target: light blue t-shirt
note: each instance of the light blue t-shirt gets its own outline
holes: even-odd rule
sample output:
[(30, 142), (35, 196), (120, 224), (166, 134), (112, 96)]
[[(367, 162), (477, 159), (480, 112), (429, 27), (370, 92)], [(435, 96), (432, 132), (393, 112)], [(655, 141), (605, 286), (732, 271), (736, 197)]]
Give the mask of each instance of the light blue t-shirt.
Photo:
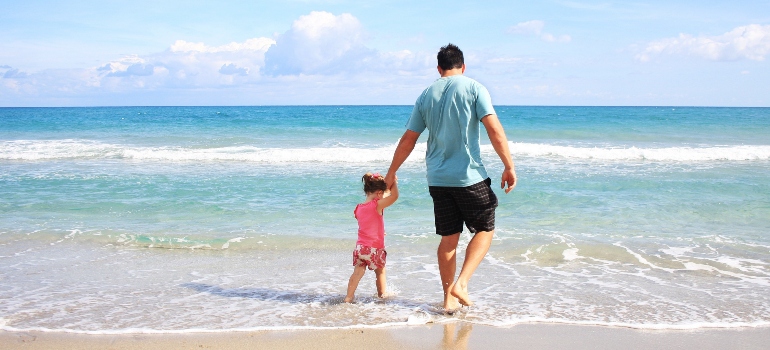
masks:
[(421, 133), (427, 128), (429, 132), (426, 155), (428, 186), (463, 187), (472, 185), (484, 180), (488, 177), (481, 158), (479, 141), (481, 118), (491, 114), (496, 114), (492, 105), (490, 95), (484, 86), (472, 79), (461, 75), (440, 78), (427, 88), (417, 100), (410, 118), (406, 125), (407, 130)]

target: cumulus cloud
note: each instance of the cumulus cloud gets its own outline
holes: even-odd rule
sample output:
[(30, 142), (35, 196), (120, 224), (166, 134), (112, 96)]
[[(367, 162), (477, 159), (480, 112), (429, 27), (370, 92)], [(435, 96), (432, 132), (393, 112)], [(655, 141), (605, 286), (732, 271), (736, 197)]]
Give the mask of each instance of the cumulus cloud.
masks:
[(640, 53), (636, 55), (636, 59), (642, 62), (650, 61), (653, 57), (665, 54), (683, 54), (696, 56), (715, 61), (732, 61), (744, 59), (763, 61), (770, 51), (770, 25), (762, 25), (752, 24), (745, 26), (741, 26), (721, 35), (715, 36), (695, 36), (687, 34), (681, 34), (677, 37), (662, 39), (648, 43), (645, 49)]
[[(183, 40), (177, 40), (164, 51), (152, 54), (127, 56), (110, 62), (95, 69), (99, 80), (95, 86), (116, 91), (123, 89), (172, 87), (177, 88), (191, 87), (196, 88), (238, 84), (248, 82), (252, 72), (258, 72), (264, 64), (264, 54), (275, 42), (272, 38), (258, 37), (241, 42), (234, 42), (219, 46), (210, 45), (200, 42), (191, 42)], [(126, 84), (117, 79), (127, 79)]]
[(23, 78), (27, 76), (27, 74), (11, 67), (9, 66), (4, 66), (0, 68), (7, 69), (9, 69), (3, 73), (2, 78), (5, 79), (9, 79), (13, 78), (16, 79)]
[(107, 76), (117, 77), (128, 76), (148, 76), (153, 74), (154, 70), (154, 66), (150, 64), (144, 65), (146, 64), (136, 63), (138, 64), (133, 64), (129, 66), (124, 70), (117, 71), (108, 73)]
[(239, 82), (243, 82), (259, 77), (250, 73), (258, 73), (264, 65), (265, 54), (275, 43), (274, 39), (262, 37), (248, 39), (243, 42), (232, 42), (228, 44), (219, 46), (210, 46), (203, 43), (196, 43), (178, 40), (165, 52), (154, 55), (151, 59), (161, 63), (168, 71), (169, 77), (166, 79), (180, 86), (231, 85)]
[(538, 20), (531, 20), (533, 21), (521, 22), (508, 28), (507, 32), (510, 34), (534, 36), (548, 42), (570, 42), (572, 38), (568, 35), (564, 35), (556, 36), (552, 34), (542, 32), (545, 26), (545, 22)]
[(248, 68), (243, 68), (236, 65), (232, 63), (228, 64), (224, 64), (219, 70), (219, 73), (226, 75), (239, 75), (244, 76), (248, 75), (249, 71)]
[[(367, 85), (369, 93), (377, 96), (394, 98), (393, 86), (406, 86), (411, 81), (424, 81), (425, 77), (435, 75), (435, 52), (414, 52), (406, 50), (388, 52), (371, 49), (365, 46), (365, 31), (360, 21), (350, 14), (335, 15), (327, 12), (312, 12), (295, 20), (287, 31), (272, 38), (261, 37), (220, 45), (182, 40), (177, 40), (162, 51), (148, 54), (124, 56), (95, 66), (75, 69), (49, 69), (28, 73), (21, 72), (9, 66), (0, 67), (0, 103), (19, 100), (11, 96), (44, 96), (76, 100), (84, 96), (148, 96), (147, 92), (174, 91), (170, 94), (150, 93), (152, 98), (163, 96), (195, 95), (194, 103), (201, 102), (201, 91), (225, 91), (217, 89), (226, 86), (256, 92), (245, 94), (224, 94), (235, 104), (258, 97), (262, 103), (288, 103), (292, 101), (319, 103), (343, 96), (340, 100), (353, 99), (358, 86)], [(371, 87), (374, 80), (383, 92)], [(125, 99), (116, 98), (117, 103), (127, 103)], [(315, 96), (318, 100), (307, 100)]]
[(363, 43), (364, 35), (363, 27), (356, 17), (349, 14), (334, 15), (330, 13), (314, 11), (294, 21), (290, 30), (277, 37), (276, 44), (269, 49), (265, 56), (265, 72), (274, 75), (288, 75), (330, 73), (340, 69), (351, 70), (376, 56), (374, 51), (366, 48)]
[(539, 35), (544, 27), (545, 23), (539, 20), (531, 20), (533, 21), (521, 22), (513, 26), (509, 27), (508, 32), (512, 34), (530, 34)]
[(259, 52), (266, 52), (270, 46), (275, 44), (275, 40), (268, 38), (261, 37), (249, 39), (242, 43), (232, 42), (226, 45), (218, 46), (208, 46), (201, 42), (197, 43), (189, 42), (182, 40), (177, 40), (168, 50), (175, 53), (180, 52), (186, 53), (193, 52), (207, 53), (230, 52), (248, 51)]
[(135, 55), (129, 56), (110, 62), (96, 69), (99, 72), (105, 72), (107, 77), (145, 76), (152, 75), (154, 68), (152, 64), (147, 64), (145, 60)]

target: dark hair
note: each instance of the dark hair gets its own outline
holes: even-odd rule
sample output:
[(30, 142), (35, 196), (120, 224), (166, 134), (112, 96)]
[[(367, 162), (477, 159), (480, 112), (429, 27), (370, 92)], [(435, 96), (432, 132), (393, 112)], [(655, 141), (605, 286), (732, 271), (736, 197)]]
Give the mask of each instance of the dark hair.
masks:
[(461, 68), (464, 63), (464, 57), (462, 51), (456, 45), (449, 43), (449, 44), (441, 48), (437, 55), (438, 66), (444, 70), (448, 70), (457, 68)]
[(364, 193), (373, 193), (377, 191), (383, 191), (387, 190), (387, 186), (385, 182), (383, 177), (378, 173), (374, 174), (368, 172), (362, 177), (362, 181), (364, 184)]

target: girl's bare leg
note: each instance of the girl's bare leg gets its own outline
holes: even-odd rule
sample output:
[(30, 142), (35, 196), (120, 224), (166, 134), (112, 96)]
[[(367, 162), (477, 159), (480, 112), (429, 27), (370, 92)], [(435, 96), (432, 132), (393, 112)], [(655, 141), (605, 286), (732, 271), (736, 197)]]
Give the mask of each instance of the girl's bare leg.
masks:
[(354, 295), (358, 285), (362, 277), (364, 276), (366, 268), (363, 266), (356, 266), (349, 280), (347, 291), (347, 295), (343, 301), (347, 303), (352, 303), (354, 299)]
[(374, 271), (376, 275), (376, 285), (377, 289), (378, 297), (382, 298), (385, 297), (386, 293), (386, 268), (384, 267), (379, 269), (375, 269)]

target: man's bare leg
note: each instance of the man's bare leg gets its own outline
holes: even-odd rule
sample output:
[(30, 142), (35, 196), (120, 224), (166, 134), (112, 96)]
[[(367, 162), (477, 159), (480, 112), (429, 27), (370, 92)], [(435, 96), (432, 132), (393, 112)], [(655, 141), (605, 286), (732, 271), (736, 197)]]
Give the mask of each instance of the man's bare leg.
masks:
[(487, 253), (491, 244), (492, 239), (494, 235), (494, 231), (482, 231), (475, 234), (469, 243), (466, 252), (464, 263), (457, 281), (453, 284), (450, 290), (450, 294), (456, 298), (461, 305), (470, 306), (473, 304), (469, 298), (467, 286), (470, 279), (477, 268)]
[[(465, 322), (451, 322), (444, 324), (442, 343), (442, 349), (468, 349), (468, 342), (472, 328), (472, 324)], [(460, 323), (460, 328), (455, 335), (455, 330), (457, 323)]]
[(452, 289), (456, 271), (456, 250), (460, 237), (460, 233), (459, 233), (448, 236), (443, 236), (437, 250), (438, 265), (444, 294), (444, 308), (448, 311), (453, 311), (459, 307), (458, 301), (450, 292)]
[(451, 322), (449, 323), (445, 323), (443, 328), (442, 349), (455, 349), (455, 330), (456, 322)]

